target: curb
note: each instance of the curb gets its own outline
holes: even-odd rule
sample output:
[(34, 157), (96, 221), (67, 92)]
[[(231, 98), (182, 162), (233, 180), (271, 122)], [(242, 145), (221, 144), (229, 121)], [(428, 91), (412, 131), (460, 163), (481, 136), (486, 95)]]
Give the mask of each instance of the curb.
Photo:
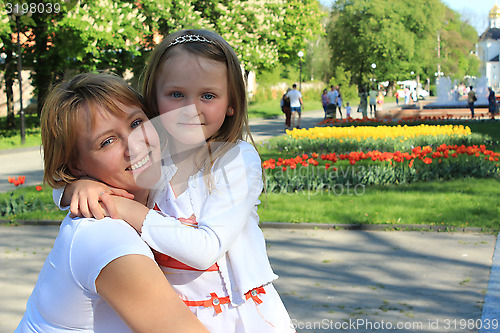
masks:
[(15, 221), (0, 219), (0, 226), (3, 225), (15, 226), (22, 225), (37, 225), (54, 226), (58, 226), (60, 225), (62, 221), (60, 220), (13, 220)]
[(22, 147), (18, 148), (6, 149), (1, 149), (0, 151), (0, 155), (10, 154), (14, 153), (18, 153), (30, 151), (41, 151), (42, 147), (41, 145), (37, 145), (39, 146)]
[[(440, 232), (457, 232), (480, 233), (495, 233), (498, 231), (477, 227), (460, 227), (437, 225), (429, 225), (425, 224), (419, 225), (403, 225), (381, 224), (333, 224), (311, 223), (269, 222), (259, 222), (261, 228), (291, 229), (332, 230), (369, 231), (417, 231)], [(57, 226), (61, 224), (61, 221), (57, 220), (17, 220), (13, 221), (0, 219), (0, 225), (10, 225), (14, 226), (18, 225)], [(500, 257), (500, 247), (498, 256)], [(499, 264), (500, 266), (500, 258), (498, 258)]]
[(489, 280), (484, 302), (480, 324), (479, 333), (494, 332), (500, 332), (500, 291), (500, 233), (497, 239), (493, 257)]
[(493, 233), (496, 231), (494, 230), (477, 227), (459, 227), (439, 225), (429, 225), (425, 224), (417, 225), (404, 225), (382, 224), (332, 224), (310, 223), (299, 223), (277, 222), (263, 222), (259, 224), (263, 228), (297, 229), (311, 229), (334, 230), (372, 231), (422, 231), (445, 232), (459, 232), (482, 233)]

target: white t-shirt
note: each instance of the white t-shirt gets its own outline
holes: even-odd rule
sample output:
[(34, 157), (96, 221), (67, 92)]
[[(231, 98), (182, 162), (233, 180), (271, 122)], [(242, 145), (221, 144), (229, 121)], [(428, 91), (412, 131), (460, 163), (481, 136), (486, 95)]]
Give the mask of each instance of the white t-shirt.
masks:
[(154, 260), (151, 250), (141, 239), (135, 230), (123, 221), (108, 218), (98, 221), (93, 219), (81, 218), (72, 219), (66, 216), (61, 225), (60, 231), (39, 275), (38, 280), (26, 306), (26, 311), (15, 333), (30, 333), (34, 332), (55, 333), (72, 331), (85, 332), (120, 333), (131, 332), (124, 322), (96, 292), (95, 280), (106, 265), (115, 259), (126, 255), (135, 254), (144, 255)]
[(287, 94), (290, 100), (290, 107), (299, 107), (301, 106), (300, 99), (302, 96), (301, 92), (295, 89), (291, 89)]
[(337, 90), (331, 91), (331, 90), (327, 92), (327, 94), (328, 104), (332, 104), (336, 105), (337, 101), (337, 99), (339, 95)]
[(373, 90), (371, 90), (369, 91), (369, 95), (370, 101), (369, 99), (370, 104), (375, 105), (376, 103), (377, 91)]

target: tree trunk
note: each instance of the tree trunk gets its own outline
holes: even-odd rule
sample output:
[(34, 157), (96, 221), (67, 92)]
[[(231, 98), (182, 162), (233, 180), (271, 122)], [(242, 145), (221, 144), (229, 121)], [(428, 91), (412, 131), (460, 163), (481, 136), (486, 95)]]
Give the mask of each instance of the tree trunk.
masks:
[(392, 81), (389, 81), (389, 83), (387, 89), (386, 96), (393, 96), (394, 94), (394, 83), (396, 82)]
[(5, 62), (4, 81), (5, 79), (5, 88), (7, 103), (7, 108), (6, 129), (15, 129), (15, 123), (14, 100), (14, 95), (13, 91), (14, 79), (16, 72), (15, 70), (16, 64), (14, 60), (12, 49), (13, 45), (10, 39), (6, 40), (3, 40), (5, 47), (5, 51), (7, 55)]
[(36, 25), (33, 29), (33, 33), (35, 37), (34, 53), (38, 56), (37, 62), (32, 64), (34, 72), (33, 77), (33, 82), (37, 96), (37, 115), (40, 117), (45, 98), (50, 90), (52, 83), (52, 65), (55, 60), (51, 58), (48, 48), (47, 23), (41, 19), (35, 18)]

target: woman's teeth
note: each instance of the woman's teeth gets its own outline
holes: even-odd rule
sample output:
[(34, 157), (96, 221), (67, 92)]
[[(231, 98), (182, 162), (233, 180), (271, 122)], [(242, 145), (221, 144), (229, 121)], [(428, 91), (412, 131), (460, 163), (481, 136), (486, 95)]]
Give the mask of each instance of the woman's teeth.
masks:
[(130, 171), (131, 169), (132, 171), (136, 169), (141, 167), (148, 162), (150, 158), (149, 155), (146, 155), (146, 157), (140, 161), (134, 164), (130, 167)]

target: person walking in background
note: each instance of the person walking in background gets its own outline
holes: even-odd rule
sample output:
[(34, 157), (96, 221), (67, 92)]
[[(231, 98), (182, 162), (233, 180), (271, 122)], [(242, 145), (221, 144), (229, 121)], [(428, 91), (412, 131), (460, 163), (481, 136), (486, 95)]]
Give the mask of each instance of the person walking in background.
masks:
[(383, 110), (384, 96), (382, 91), (379, 91), (379, 93), (377, 97), (376, 104), (377, 102), (377, 111), (381, 111)]
[(410, 96), (410, 91), (408, 87), (405, 87), (404, 90), (404, 105), (409, 104)]
[(280, 103), (282, 111), (285, 115), (285, 129), (291, 129), (291, 113), (290, 100), (287, 94), (291, 89), (289, 87), (282, 97)]
[(327, 117), (335, 119), (336, 117), (336, 110), (337, 104), (338, 92), (333, 84), (332, 86), (331, 84), (331, 90), (327, 92), (328, 105), (327, 108)]
[(348, 101), (346, 104), (346, 119), (352, 118), (351, 117), (351, 107)]
[(470, 86), (470, 90), (468, 94), (468, 105), (471, 112), (471, 117), (474, 118), (474, 102), (477, 101), (477, 98), (475, 93), (473, 89), (473, 86)]
[(342, 115), (341, 106), (342, 108), (342, 95), (340, 89), (341, 85), (340, 85), (338, 86), (337, 87), (338, 96), (337, 99), (337, 105), (340, 116), (340, 118), (341, 120), (343, 116)]
[(396, 103), (399, 107), (399, 93), (397, 90), (396, 93), (394, 94), (396, 101)]
[(491, 115), (491, 116), (493, 119), (496, 112), (497, 105), (496, 102), (496, 98), (495, 93), (491, 87), (488, 88), (489, 92), (488, 99), (489, 107), (489, 111)]
[(367, 110), (368, 104), (367, 102), (368, 94), (366, 90), (366, 87), (362, 86), (360, 86), (358, 95), (360, 98), (360, 102), (359, 106), (358, 111), (362, 113), (363, 118), (367, 118)]
[(296, 127), (298, 129), (300, 128), (301, 118), (301, 114), (303, 103), (302, 95), (300, 91), (298, 90), (297, 89), (297, 85), (293, 83), (292, 90), (288, 91), (287, 94), (290, 100), (291, 114), (291, 126), (292, 128)]
[(328, 100), (327, 95), (327, 91), (329, 91), (325, 88), (322, 93), (321, 98), (322, 106), (324, 110), (324, 118), (326, 118), (327, 114)]
[(369, 100), (370, 110), (372, 117), (374, 117), (376, 109), (376, 106), (377, 92), (373, 86), (372, 86), (368, 93), (369, 95)]

